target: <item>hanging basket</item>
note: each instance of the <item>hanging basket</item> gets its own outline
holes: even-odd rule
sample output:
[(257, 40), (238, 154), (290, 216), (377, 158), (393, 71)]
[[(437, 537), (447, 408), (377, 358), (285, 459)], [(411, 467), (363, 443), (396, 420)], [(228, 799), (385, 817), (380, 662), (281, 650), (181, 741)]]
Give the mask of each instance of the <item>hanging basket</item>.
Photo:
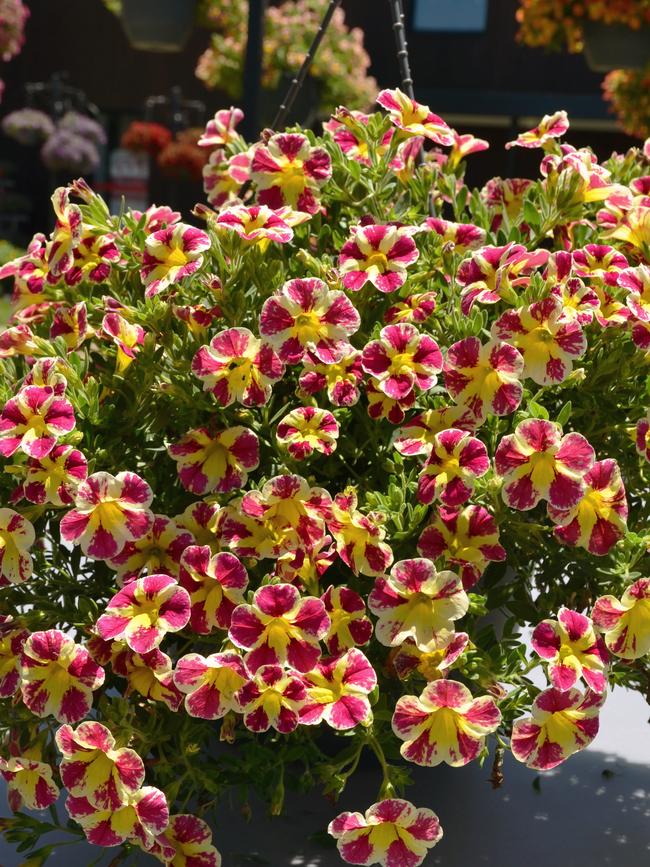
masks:
[(584, 25), (584, 53), (589, 67), (594, 71), (605, 72), (615, 69), (641, 69), (650, 62), (650, 27), (645, 26), (635, 30), (623, 24), (607, 24), (588, 20)]
[(177, 52), (182, 50), (186, 43), (194, 25), (196, 8), (196, 0), (122, 0), (122, 10), (121, 17), (123, 26), (130, 44), (137, 50), (156, 52)]

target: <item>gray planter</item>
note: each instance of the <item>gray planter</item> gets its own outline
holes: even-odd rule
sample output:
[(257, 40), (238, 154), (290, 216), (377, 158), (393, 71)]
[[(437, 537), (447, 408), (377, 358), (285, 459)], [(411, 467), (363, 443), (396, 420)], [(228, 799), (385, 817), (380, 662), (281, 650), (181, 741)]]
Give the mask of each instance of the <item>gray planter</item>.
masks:
[(584, 54), (590, 68), (595, 71), (604, 72), (622, 68), (641, 69), (650, 62), (650, 26), (645, 26), (635, 30), (623, 24), (606, 24), (594, 21), (587, 21), (584, 25)]
[(122, 23), (130, 44), (137, 50), (156, 52), (177, 52), (182, 50), (192, 30), (195, 20), (196, 0), (122, 0)]

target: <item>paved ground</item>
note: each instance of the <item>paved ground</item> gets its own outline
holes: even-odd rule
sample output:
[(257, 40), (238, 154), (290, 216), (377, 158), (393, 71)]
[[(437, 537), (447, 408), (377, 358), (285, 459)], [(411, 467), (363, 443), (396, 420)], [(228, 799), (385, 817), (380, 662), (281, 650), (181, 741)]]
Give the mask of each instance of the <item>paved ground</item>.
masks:
[[(415, 803), (437, 811), (446, 834), (425, 863), (426, 867), (518, 867), (522, 864), (531, 867), (646, 867), (650, 864), (650, 729), (647, 723), (650, 709), (640, 696), (618, 689), (611, 695), (601, 715), (601, 733), (591, 747), (556, 770), (542, 775), (539, 786), (531, 785), (537, 776), (513, 760), (506, 761), (504, 786), (494, 793), (487, 781), (489, 767), (415, 769), (416, 783), (407, 796)], [(223, 855), (223, 867), (342, 867), (336, 851), (309, 837), (319, 833), (341, 809), (363, 809), (374, 801), (379, 774), (370, 768), (354, 778), (336, 808), (315, 794), (313, 803), (289, 796), (285, 817), (267, 818), (260, 807), (249, 825), (235, 812), (224, 810), (214, 838)], [(53, 867), (87, 867), (96, 860), (98, 849), (73, 849), (63, 849), (47, 863)], [(24, 859), (0, 843), (0, 867), (18, 867)], [(158, 863), (144, 856), (131, 864), (144, 867)], [(101, 863), (105, 867), (111, 860), (110, 849)], [(0, 814), (6, 815), (6, 805), (0, 805)]]

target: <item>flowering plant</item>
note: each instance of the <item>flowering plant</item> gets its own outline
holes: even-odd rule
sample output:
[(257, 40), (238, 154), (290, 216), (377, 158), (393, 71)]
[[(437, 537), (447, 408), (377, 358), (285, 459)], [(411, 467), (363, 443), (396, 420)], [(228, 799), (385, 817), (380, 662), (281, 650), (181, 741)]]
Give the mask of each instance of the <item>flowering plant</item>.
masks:
[(123, 133), (121, 139), (121, 147), (136, 152), (143, 152), (155, 157), (172, 141), (172, 132), (166, 127), (157, 123), (142, 121), (133, 121)]
[[(385, 112), (367, 115), (339, 108), (320, 137), (293, 128), (248, 145), (236, 132), (239, 110), (219, 112), (201, 140), (211, 151), (205, 185), (213, 206), (196, 205), (199, 229), (165, 206), (115, 216), (82, 179), (55, 191), (55, 228), (0, 271), (14, 280), (14, 318), (0, 337), (2, 362), (0, 432), (5, 507), (0, 508), (0, 715), (2, 738), (0, 765), (13, 810), (48, 808), (65, 788), (66, 832), (101, 846), (139, 847), (165, 864), (221, 864), (211, 833), (219, 800), (232, 787), (255, 787), (279, 813), (286, 785), (307, 790), (318, 784), (336, 800), (366, 749), (376, 756), (380, 773), (377, 802), (363, 812), (333, 813), (329, 830), (344, 860), (354, 864), (419, 865), (443, 834), (438, 816), (403, 799), (410, 765), (457, 767), (493, 756), (495, 781), (506, 749), (533, 770), (551, 769), (592, 743), (609, 690), (622, 685), (646, 692), (650, 649), (648, 360), (650, 356), (650, 151), (634, 149), (601, 165), (590, 150), (561, 142), (570, 125), (559, 111), (509, 144), (542, 150), (539, 179), (495, 179), (473, 191), (464, 182), (466, 155), (487, 147), (395, 89), (377, 97)], [(9, 840), (35, 849), (44, 826), (19, 812), (2, 824)], [(500, 634), (485, 616), (497, 610), (506, 618)], [(521, 639), (523, 626), (533, 626), (532, 650)], [(534, 668), (547, 680), (541, 690), (529, 677)], [(338, 753), (322, 738), (331, 731)]]
[[(320, 85), (320, 109), (328, 113), (343, 102), (352, 108), (366, 109), (376, 91), (376, 83), (368, 74), (370, 59), (363, 46), (363, 32), (358, 28), (348, 28), (343, 10), (338, 7), (308, 74)], [(293, 75), (300, 66), (309, 46), (309, 42), (321, 23), (328, 0), (298, 0), (268, 7), (265, 11), (262, 84), (267, 90), (276, 90), (284, 76)], [(249, 3), (205, 0), (200, 7), (202, 22), (214, 31), (210, 46), (199, 59), (195, 75), (208, 86), (223, 91), (235, 99), (241, 98)]]
[(23, 108), (11, 112), (2, 119), (2, 130), (9, 137), (26, 146), (37, 144), (46, 140), (54, 133), (55, 127), (54, 123), (48, 114), (39, 110), (30, 108)]
[(28, 7), (20, 0), (0, 0), (0, 60), (7, 62), (20, 53), (24, 42), (24, 28), (30, 13)]
[(587, 0), (577, 3), (572, 0), (519, 0), (519, 6), (516, 15), (519, 26), (518, 39), (528, 45), (535, 47), (545, 46), (552, 50), (562, 50), (566, 48), (571, 52), (580, 52), (583, 48), (583, 26), (585, 21), (596, 21), (605, 24), (623, 24), (633, 29), (637, 29), (650, 22), (650, 0)]
[(60, 171), (90, 173), (98, 167), (100, 160), (98, 147), (106, 144), (106, 135), (100, 122), (78, 112), (70, 110), (61, 117), (56, 124), (47, 114), (39, 110), (24, 108), (10, 113), (3, 118), (2, 129), (5, 134), (25, 146), (37, 145), (43, 142), (40, 154), (44, 165), (53, 172)]
[(605, 76), (602, 85), (605, 100), (610, 103), (610, 110), (616, 114), (622, 128), (630, 135), (644, 139), (650, 136), (650, 66), (640, 70), (626, 69), (613, 70)]

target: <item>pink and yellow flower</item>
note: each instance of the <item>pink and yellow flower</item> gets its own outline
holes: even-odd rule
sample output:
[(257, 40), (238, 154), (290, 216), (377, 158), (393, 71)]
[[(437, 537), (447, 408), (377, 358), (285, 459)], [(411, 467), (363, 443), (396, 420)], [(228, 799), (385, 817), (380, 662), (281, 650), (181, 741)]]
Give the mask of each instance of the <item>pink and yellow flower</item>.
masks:
[(133, 652), (122, 642), (109, 642), (111, 649), (111, 661), (114, 674), (126, 678), (128, 682), (127, 696), (132, 690), (152, 701), (162, 702), (173, 712), (177, 712), (184, 698), (175, 685), (173, 679), (172, 661), (168, 655), (156, 648), (142, 655)]
[(393, 304), (384, 314), (384, 322), (387, 324), (396, 324), (402, 322), (421, 323), (426, 321), (431, 315), (436, 307), (436, 293), (432, 291), (428, 292), (411, 295)]
[(156, 515), (150, 531), (137, 541), (127, 543), (119, 554), (107, 561), (107, 565), (116, 571), (119, 585), (126, 584), (140, 577), (143, 572), (150, 574), (162, 573), (178, 578), (181, 556), (187, 547), (194, 544), (195, 540), (191, 533), (178, 525), (176, 521), (164, 515)]
[(217, 628), (226, 630), (230, 627), (232, 614), (236, 607), (244, 602), (244, 592), (248, 584), (248, 576), (245, 568), (236, 556), (228, 552), (220, 552), (213, 555), (209, 546), (191, 545), (184, 550), (181, 561), (180, 583), (189, 593), (191, 606), (190, 621), (190, 628), (198, 634), (205, 635)]
[(145, 332), (141, 326), (131, 323), (118, 313), (112, 312), (105, 315), (102, 322), (102, 332), (112, 339), (117, 348), (117, 372), (122, 374), (135, 358), (144, 342)]
[(504, 500), (512, 509), (527, 510), (534, 508), (541, 499), (546, 499), (554, 509), (568, 509), (576, 506), (584, 494), (586, 486), (585, 476), (594, 464), (595, 453), (592, 447), (581, 434), (571, 433), (562, 436), (562, 428), (557, 424), (548, 420), (530, 418), (520, 422), (514, 433), (503, 437), (497, 447), (495, 454), (495, 466), (497, 474), (503, 479), (502, 495)]
[(491, 466), (486, 447), (481, 441), (466, 431), (454, 428), (438, 432), (434, 437), (431, 451), (419, 477), (417, 496), (422, 503), (429, 504), (437, 499), (447, 506), (457, 506), (467, 501), (474, 490), (475, 480), (486, 474)]
[(473, 432), (479, 423), (472, 411), (468, 407), (450, 405), (424, 411), (413, 417), (395, 432), (393, 440), (393, 445), (401, 455), (408, 457), (423, 455), (428, 456), (432, 450), (436, 435), (442, 431), (452, 428)]
[(625, 489), (617, 462), (611, 458), (594, 463), (584, 477), (585, 489), (582, 498), (573, 507), (563, 510), (548, 507), (549, 516), (556, 525), (553, 533), (564, 544), (582, 547), (591, 553), (600, 556), (606, 555), (615, 543), (625, 535), (627, 523), (628, 507)]
[(307, 691), (306, 702), (300, 711), (300, 723), (307, 725), (316, 725), (323, 721), (336, 730), (347, 730), (359, 725), (369, 725), (372, 721), (372, 712), (368, 696), (377, 686), (377, 676), (371, 664), (362, 652), (353, 648), (337, 656), (322, 660), (304, 675), (304, 683)]
[(646, 459), (650, 463), (650, 410), (646, 410), (646, 415), (637, 422), (635, 430), (635, 443), (638, 454)]
[(49, 454), (40, 459), (32, 458), (27, 460), (25, 479), (23, 485), (23, 495), (30, 502), (41, 505), (48, 503), (59, 507), (72, 505), (77, 486), (86, 480), (88, 467), (86, 459), (82, 452), (69, 445), (61, 444), (55, 446)]
[(211, 392), (221, 406), (226, 407), (236, 401), (246, 406), (262, 406), (269, 400), (273, 383), (281, 379), (284, 372), (284, 365), (270, 344), (257, 339), (248, 328), (231, 328), (220, 332), (211, 340), (210, 344), (199, 349), (192, 362), (192, 371), (203, 383), (204, 390)]
[(485, 244), (486, 236), (486, 230), (473, 224), (452, 222), (436, 217), (428, 217), (420, 227), (424, 230), (433, 232), (439, 236), (444, 244), (453, 244), (455, 253), (462, 253), (479, 249)]
[(537, 654), (548, 663), (548, 673), (551, 684), (557, 690), (564, 691), (574, 688), (581, 677), (592, 691), (600, 694), (605, 690), (607, 683), (605, 672), (608, 660), (608, 655), (602, 639), (596, 635), (590, 618), (576, 611), (563, 607), (558, 612), (557, 620), (547, 619), (540, 622), (533, 631), (531, 643)]
[(639, 659), (650, 652), (650, 578), (641, 578), (626, 588), (620, 600), (612, 595), (603, 596), (596, 601), (592, 613), (594, 623), (604, 634), (604, 639), (608, 649), (616, 656), (625, 660)]
[(183, 512), (175, 516), (174, 520), (181, 527), (188, 530), (195, 539), (196, 544), (208, 545), (213, 549), (217, 543), (215, 533), (220, 507), (214, 503), (210, 503), (200, 500), (187, 506)]
[(42, 718), (52, 715), (61, 723), (77, 723), (87, 715), (91, 708), (93, 699), (92, 692), (101, 686), (104, 681), (104, 670), (92, 660), (87, 649), (77, 644), (60, 630), (51, 630), (32, 633), (25, 642), (21, 659), (21, 690), (23, 702), (32, 713)]
[(102, 283), (108, 279), (113, 265), (120, 262), (121, 257), (113, 235), (109, 234), (99, 235), (84, 231), (79, 242), (73, 251), (73, 265), (65, 271), (64, 278), (67, 286), (75, 286), (83, 280), (87, 280), (93, 283)]
[(71, 818), (81, 825), (89, 842), (95, 845), (109, 847), (120, 845), (126, 841), (138, 841), (146, 851), (154, 845), (156, 837), (166, 830), (169, 820), (169, 810), (164, 793), (157, 788), (145, 786), (127, 795), (121, 806), (115, 810), (111, 809), (98, 809), (86, 798), (69, 795), (65, 803), (66, 809)]
[(357, 575), (375, 576), (384, 574), (393, 561), (393, 554), (389, 545), (384, 542), (386, 532), (373, 513), (366, 515), (358, 510), (356, 492), (347, 489), (343, 494), (338, 494), (332, 502), (327, 521), (328, 528), (334, 539), (337, 552), (345, 564)]
[(258, 669), (249, 681), (238, 691), (236, 699), (244, 715), (243, 719), (245, 727), (256, 733), (267, 731), (271, 727), (283, 734), (287, 734), (295, 730), (300, 721), (299, 714), (306, 701), (306, 689), (302, 679), (296, 672), (284, 670), (281, 665), (265, 665)]
[(506, 558), (506, 551), (499, 543), (499, 528), (493, 516), (482, 506), (471, 504), (461, 509), (440, 507), (431, 523), (425, 527), (418, 540), (417, 550), (421, 556), (433, 560), (442, 557), (445, 563), (459, 570), (463, 586), (467, 590), (475, 586), (489, 562), (503, 562)]
[(283, 417), (279, 423), (276, 432), (276, 437), (279, 444), (285, 447), (291, 456), (297, 460), (303, 460), (309, 457), (316, 451), (326, 455), (330, 454), (335, 450), (339, 433), (339, 425), (331, 412), (311, 406), (305, 406), (293, 410)]
[(461, 310), (466, 316), (470, 313), (475, 303), (494, 304), (500, 301), (506, 291), (528, 284), (530, 275), (535, 268), (546, 263), (549, 255), (545, 250), (528, 251), (525, 246), (513, 242), (502, 246), (485, 246), (473, 252), (471, 256), (462, 262), (456, 275), (456, 282), (461, 288)]
[(506, 415), (515, 411), (521, 402), (523, 387), (521, 382), (524, 366), (524, 360), (519, 351), (509, 344), (493, 339), (483, 345), (477, 337), (467, 337), (453, 344), (448, 350), (444, 366), (445, 385), (450, 395), (456, 402), (469, 408), (477, 419), (484, 420), (488, 414)]
[(156, 231), (146, 238), (143, 262), (140, 273), (147, 298), (153, 297), (170, 286), (178, 283), (184, 278), (196, 272), (203, 263), (203, 252), (210, 248), (210, 237), (201, 230), (183, 223), (178, 223), (167, 228)]
[(222, 109), (216, 112), (213, 118), (208, 121), (204, 132), (196, 144), (202, 147), (221, 147), (239, 141), (241, 137), (236, 131), (236, 126), (244, 119), (244, 112), (240, 109), (233, 106), (228, 109)]
[(273, 210), (265, 205), (246, 206), (242, 205), (234, 205), (226, 209), (221, 210), (214, 224), (215, 228), (236, 233), (246, 245), (257, 245), (264, 251), (271, 241), (278, 243), (289, 243), (293, 238), (293, 229), (282, 217), (282, 212)]
[(25, 641), (29, 635), (29, 631), (16, 624), (11, 616), (0, 616), (0, 698), (12, 698), (16, 693), (20, 685), (20, 665), (23, 647)]
[(436, 649), (445, 643), (449, 633), (454, 631), (454, 621), (468, 613), (469, 601), (458, 575), (449, 571), (437, 572), (432, 561), (422, 558), (398, 561), (393, 567), (389, 576), (377, 578), (368, 600), (368, 607), (378, 618), (375, 631), (378, 641), (385, 646), (398, 646), (411, 637), (419, 649), (426, 652)]
[(237, 197), (242, 187), (250, 178), (250, 168), (251, 160), (248, 152), (238, 153), (227, 158), (223, 150), (218, 149), (211, 152), (208, 161), (202, 168), (203, 188), (208, 202), (215, 208), (220, 208), (224, 203), (238, 201)]
[(529, 377), (538, 385), (551, 385), (564, 381), (572, 371), (573, 361), (583, 356), (587, 348), (587, 341), (579, 322), (564, 315), (561, 300), (555, 296), (548, 297), (523, 308), (506, 310), (494, 324), (492, 330), (493, 335), (514, 345), (524, 357), (524, 376)]
[(564, 692), (552, 687), (541, 692), (536, 698), (532, 706), (531, 717), (516, 720), (513, 726), (511, 745), (513, 756), (532, 770), (550, 770), (590, 744), (598, 733), (599, 725), (599, 712), (606, 696), (589, 691), (584, 694), (574, 688)]
[(47, 252), (48, 281), (54, 283), (67, 271), (74, 266), (73, 252), (79, 244), (83, 235), (82, 214), (78, 205), (69, 203), (69, 190), (65, 187), (59, 187), (54, 192), (51, 199), (56, 218), (55, 226)]
[(537, 126), (519, 135), (516, 140), (509, 142), (504, 146), (508, 149), (516, 146), (526, 148), (546, 148), (545, 146), (549, 144), (553, 145), (555, 139), (561, 138), (565, 134), (569, 128), (569, 123), (566, 111), (562, 110), (554, 112), (552, 115), (545, 115)]
[(71, 432), (76, 425), (72, 405), (65, 398), (57, 396), (51, 387), (34, 385), (23, 387), (16, 396), (7, 401), (0, 415), (0, 455), (7, 457), (12, 455), (19, 449), (29, 456), (38, 459), (48, 455), (57, 443), (57, 439)]
[(309, 353), (303, 361), (303, 370), (299, 378), (300, 390), (308, 395), (312, 395), (326, 388), (329, 401), (335, 406), (352, 406), (358, 402), (360, 395), (359, 385), (363, 378), (363, 369), (361, 363), (361, 352), (350, 349), (338, 363), (323, 363), (315, 356)]
[(362, 351), (362, 364), (364, 371), (374, 377), (380, 390), (387, 396), (395, 400), (407, 399), (416, 386), (423, 391), (431, 389), (435, 384), (443, 365), (442, 355), (436, 341), (427, 334), (421, 334), (415, 326), (408, 324), (387, 325), (381, 330), (379, 339), (368, 342)]
[(212, 832), (205, 821), (191, 814), (178, 814), (170, 816), (168, 825), (163, 834), (158, 836), (154, 845), (148, 852), (164, 861), (172, 867), (221, 867), (222, 863), (221, 856), (217, 850), (212, 844)]
[(190, 716), (212, 720), (221, 718), (230, 711), (240, 712), (240, 706), (235, 695), (249, 680), (248, 672), (240, 656), (232, 652), (210, 654), (207, 658), (197, 653), (187, 654), (178, 660), (174, 674), (174, 684), (185, 696), (184, 703), (186, 711)]
[[(345, 156), (364, 165), (370, 166), (369, 145), (362, 132), (363, 127), (367, 127), (371, 115), (357, 111), (339, 107), (331, 118), (323, 124), (324, 130), (329, 133), (341, 149)], [(382, 137), (380, 142), (373, 143), (375, 154), (380, 158), (385, 154), (392, 138), (394, 130), (390, 128)]]
[(366, 645), (372, 634), (372, 623), (366, 615), (366, 607), (363, 598), (356, 592), (345, 586), (336, 586), (330, 585), (321, 597), (330, 620), (329, 630), (323, 639), (330, 654), (334, 656), (353, 647)]
[(313, 357), (326, 364), (339, 363), (350, 350), (349, 337), (358, 330), (360, 323), (359, 314), (343, 292), (330, 290), (325, 282), (316, 278), (298, 279), (287, 281), (276, 293), (266, 300), (260, 312), (259, 323), (260, 334), (276, 349), (281, 360), (292, 365)]
[(330, 621), (322, 601), (314, 597), (302, 597), (296, 587), (290, 584), (277, 584), (260, 587), (255, 593), (251, 604), (241, 604), (233, 611), (229, 631), (229, 638), (238, 647), (246, 651), (246, 664), (252, 672), (265, 665), (286, 664), (301, 672), (310, 671), (321, 657), (319, 642), (329, 633)]
[(350, 239), (345, 243), (340, 252), (338, 264), (344, 287), (351, 291), (358, 291), (368, 282), (372, 283), (380, 292), (389, 293), (401, 287), (406, 282), (406, 269), (418, 259), (419, 252), (413, 240), (411, 227), (370, 224), (353, 227)]
[(460, 134), (455, 130), (451, 129), (454, 141), (449, 157), (449, 167), (453, 170), (461, 161), (471, 154), (481, 152), (489, 149), (489, 143), (485, 140), (480, 139), (475, 137), (471, 134)]
[(187, 625), (190, 615), (190, 596), (170, 575), (154, 574), (136, 580), (124, 587), (109, 601), (105, 613), (99, 617), (96, 623), (97, 633), (105, 640), (120, 640), (125, 642), (131, 650), (142, 655), (158, 647), (167, 633), (181, 630)]
[(116, 749), (115, 739), (108, 728), (96, 721), (87, 721), (80, 724), (75, 731), (70, 725), (62, 725), (56, 733), (56, 743), (62, 755), (59, 770), (63, 784), (73, 796), (86, 798), (90, 804), (98, 809), (118, 810), (128, 797), (143, 785), (145, 774), (144, 763), (135, 751), (126, 747)]
[(404, 695), (397, 702), (392, 720), (393, 733), (404, 742), (400, 750), (404, 758), (419, 765), (432, 767), (444, 762), (453, 767), (464, 766), (476, 758), (484, 748), (486, 737), (497, 729), (501, 721), (501, 715), (493, 698), (486, 695), (474, 699), (467, 687), (456, 681), (441, 679), (428, 684), (420, 696)]
[(153, 494), (148, 484), (136, 474), (123, 471), (116, 476), (103, 472), (93, 474), (80, 484), (75, 493), (75, 507), (62, 518), (60, 526), (61, 537), (64, 541), (79, 544), (85, 555), (98, 559), (110, 559), (122, 551), (127, 542), (136, 541), (148, 533), (155, 519), (149, 508), (153, 498)]
[(397, 676), (402, 680), (406, 679), (416, 672), (429, 682), (446, 677), (447, 673), (461, 657), (469, 645), (469, 636), (465, 633), (449, 633), (445, 638), (440, 647), (432, 651), (421, 651), (412, 639), (408, 639), (398, 647), (393, 649), (389, 658)]
[(294, 210), (312, 214), (318, 212), (319, 206), (317, 197), (324, 184), (330, 179), (332, 173), (331, 160), (324, 148), (312, 147), (307, 137), (299, 133), (279, 133), (270, 137), (266, 145), (258, 145), (253, 152), (251, 164), (251, 177), (257, 188), (257, 198), (259, 203), (275, 209), (288, 205)]
[(29, 551), (35, 540), (35, 533), (33, 525), (25, 518), (13, 509), (2, 507), (0, 511), (0, 587), (22, 583), (30, 578), (32, 574), (32, 562)]
[(598, 317), (601, 300), (598, 294), (593, 288), (586, 286), (582, 279), (578, 277), (571, 277), (555, 285), (551, 290), (550, 295), (558, 297), (561, 303), (564, 317), (570, 320), (574, 319), (582, 326), (591, 324), (595, 316)]
[(51, 387), (56, 395), (60, 396), (64, 395), (67, 387), (67, 381), (64, 374), (68, 366), (66, 361), (59, 357), (54, 358), (42, 358), (35, 360), (31, 368), (23, 381), (23, 386), (28, 386)]
[(372, 420), (386, 419), (393, 425), (401, 424), (405, 418), (406, 410), (410, 409), (415, 403), (417, 395), (413, 389), (403, 398), (395, 399), (386, 395), (380, 388), (380, 382), (371, 376), (366, 385), (366, 397), (368, 402), (367, 413)]
[(190, 430), (177, 442), (168, 447), (169, 456), (177, 462), (177, 472), (182, 485), (187, 490), (198, 495), (204, 495), (210, 493), (225, 493), (246, 486), (249, 472), (259, 467), (259, 442), (257, 436), (250, 429), (240, 426), (235, 426), (218, 432), (214, 435), (205, 427)]
[(52, 779), (53, 769), (49, 764), (36, 760), (29, 756), (12, 756), (7, 759), (0, 757), (0, 777), (5, 781), (7, 789), (7, 797), (10, 809), (15, 812), (25, 809), (30, 810), (43, 810), (55, 803), (59, 796), (59, 789)]
[(328, 825), (328, 833), (336, 840), (339, 853), (344, 861), (352, 864), (365, 865), (379, 864), (383, 867), (420, 867), (428, 853), (441, 839), (443, 832), (436, 814), (425, 808), (417, 808), (408, 801), (394, 798), (380, 801), (369, 808), (364, 815), (357, 812), (343, 812)]
[(377, 103), (388, 112), (392, 123), (404, 134), (408, 136), (423, 136), (439, 145), (450, 146), (454, 144), (453, 130), (446, 124), (444, 120), (430, 111), (429, 107), (418, 103), (399, 89), (392, 90), (382, 90), (377, 97)]
[(50, 330), (50, 336), (53, 340), (58, 337), (62, 337), (69, 351), (77, 349), (92, 332), (89, 329), (87, 321), (87, 311), (85, 302), (80, 302), (70, 307), (64, 306), (59, 306), (55, 309), (52, 324)]

